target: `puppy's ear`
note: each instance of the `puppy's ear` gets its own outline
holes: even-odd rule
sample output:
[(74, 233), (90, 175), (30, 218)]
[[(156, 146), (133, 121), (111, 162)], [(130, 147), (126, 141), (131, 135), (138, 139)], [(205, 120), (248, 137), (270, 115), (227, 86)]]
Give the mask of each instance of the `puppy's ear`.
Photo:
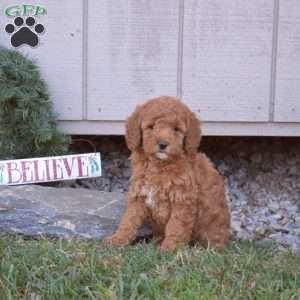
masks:
[(135, 111), (128, 117), (126, 124), (126, 132), (125, 136), (127, 145), (130, 150), (133, 151), (137, 150), (137, 148), (141, 146), (142, 138), (141, 128), (141, 124), (140, 107), (137, 107)]
[(201, 123), (200, 121), (194, 113), (191, 113), (191, 114), (188, 121), (189, 122), (188, 127), (186, 134), (184, 144), (186, 153), (191, 155), (196, 154), (200, 145), (201, 139)]

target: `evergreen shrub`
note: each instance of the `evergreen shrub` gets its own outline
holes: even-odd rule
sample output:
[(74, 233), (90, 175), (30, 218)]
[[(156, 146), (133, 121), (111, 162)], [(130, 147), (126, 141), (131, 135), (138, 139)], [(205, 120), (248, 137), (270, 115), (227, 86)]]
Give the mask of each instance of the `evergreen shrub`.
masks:
[(56, 116), (53, 111), (52, 105), (47, 87), (40, 74), (38, 66), (31, 60), (15, 50), (0, 48), (0, 159), (23, 158), (66, 154), (68, 151), (68, 146), (70, 142), (70, 138), (59, 132), (56, 126)]

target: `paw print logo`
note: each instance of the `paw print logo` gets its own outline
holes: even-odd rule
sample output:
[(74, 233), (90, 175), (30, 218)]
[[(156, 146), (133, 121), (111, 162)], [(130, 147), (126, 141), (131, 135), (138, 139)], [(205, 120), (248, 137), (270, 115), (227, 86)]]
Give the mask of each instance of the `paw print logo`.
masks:
[(24, 25), (24, 19), (21, 17), (16, 17), (14, 21), (14, 24), (7, 24), (5, 28), (5, 30), (8, 34), (12, 34), (11, 37), (11, 45), (14, 47), (18, 47), (24, 44), (26, 44), (32, 47), (33, 47), (37, 46), (39, 42), (39, 38), (38, 35), (44, 32), (45, 28), (42, 24), (36, 24), (35, 18), (31, 17), (27, 17)]

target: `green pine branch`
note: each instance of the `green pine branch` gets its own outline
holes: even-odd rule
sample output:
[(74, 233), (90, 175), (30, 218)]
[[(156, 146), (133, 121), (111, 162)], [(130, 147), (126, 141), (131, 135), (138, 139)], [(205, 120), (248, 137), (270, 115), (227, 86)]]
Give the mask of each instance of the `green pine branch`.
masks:
[(40, 74), (38, 66), (34, 64), (31, 60), (16, 51), (0, 48), (0, 159), (24, 158), (37, 156), (60, 155), (68, 153), (68, 146), (70, 142), (70, 138), (59, 132), (56, 127), (56, 115), (54, 114), (52, 105), (47, 87)]

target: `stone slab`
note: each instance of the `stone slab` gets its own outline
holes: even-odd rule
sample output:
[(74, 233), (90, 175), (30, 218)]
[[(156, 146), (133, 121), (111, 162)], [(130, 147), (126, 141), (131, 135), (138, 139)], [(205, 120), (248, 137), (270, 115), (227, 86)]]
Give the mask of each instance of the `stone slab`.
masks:
[(27, 236), (36, 236), (40, 235), (51, 236), (59, 238), (68, 238), (75, 237), (100, 239), (107, 235), (111, 234), (116, 228), (123, 213), (126, 206), (125, 194), (113, 192), (104, 192), (87, 189), (57, 188), (34, 185), (28, 186), (0, 187), (0, 234), (21, 234)]

